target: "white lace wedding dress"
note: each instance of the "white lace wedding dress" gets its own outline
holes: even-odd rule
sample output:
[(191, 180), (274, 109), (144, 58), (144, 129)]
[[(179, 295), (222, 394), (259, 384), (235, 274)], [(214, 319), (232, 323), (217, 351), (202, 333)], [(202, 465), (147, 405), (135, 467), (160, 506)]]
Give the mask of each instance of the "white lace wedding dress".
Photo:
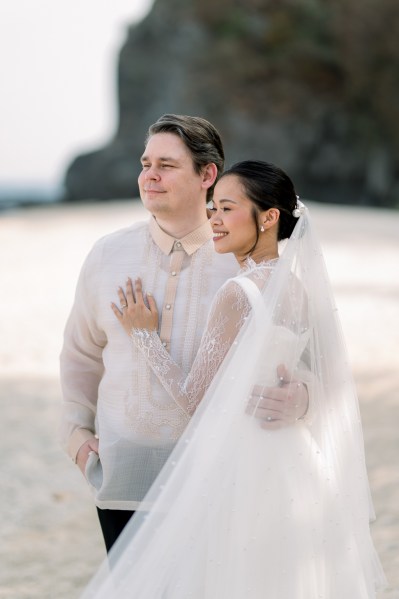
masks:
[[(376, 598), (376, 590), (385, 580), (371, 541), (368, 522), (370, 504), (358, 408), (324, 268), (307, 218), (302, 218), (281, 259), (256, 265), (250, 262), (240, 275), (224, 284), (211, 307), (207, 328), (190, 373), (183, 372), (163, 347), (157, 334), (135, 329), (131, 335), (167, 391), (192, 420), (145, 500), (153, 506), (149, 513), (135, 515), (111, 554), (112, 570), (105, 563), (82, 597), (152, 599), (365, 599)], [(247, 407), (253, 385), (276, 386), (278, 364), (285, 364), (294, 379), (308, 383), (314, 415), (282, 430), (265, 430)]]

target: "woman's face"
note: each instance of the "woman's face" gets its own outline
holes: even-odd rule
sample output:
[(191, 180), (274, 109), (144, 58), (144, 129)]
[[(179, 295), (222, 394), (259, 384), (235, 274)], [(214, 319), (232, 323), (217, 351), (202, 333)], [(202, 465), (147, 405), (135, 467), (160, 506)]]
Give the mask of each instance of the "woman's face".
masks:
[(256, 226), (253, 215), (253, 204), (246, 196), (245, 191), (239, 179), (236, 175), (227, 175), (220, 180), (216, 185), (214, 190), (212, 214), (210, 220), (214, 234), (213, 238), (215, 249), (218, 253), (225, 253), (232, 252), (238, 257), (245, 257), (252, 248), (256, 242)]

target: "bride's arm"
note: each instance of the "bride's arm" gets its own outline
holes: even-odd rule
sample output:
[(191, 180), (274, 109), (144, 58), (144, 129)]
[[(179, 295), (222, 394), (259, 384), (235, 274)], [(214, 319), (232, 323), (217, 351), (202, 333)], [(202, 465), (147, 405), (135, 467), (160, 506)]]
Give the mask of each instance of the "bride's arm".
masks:
[(113, 311), (136, 345), (142, 352), (151, 368), (167, 392), (189, 416), (194, 412), (233, 343), (250, 309), (249, 302), (242, 288), (231, 280), (220, 289), (212, 303), (206, 326), (199, 349), (189, 373), (185, 373), (174, 360), (162, 344), (157, 332), (158, 322), (158, 315), (154, 299), (147, 295), (148, 309), (143, 299), (140, 282), (135, 281), (134, 296), (131, 281), (127, 285), (126, 296), (119, 290), (121, 305), (127, 304), (121, 311), (113, 304)]

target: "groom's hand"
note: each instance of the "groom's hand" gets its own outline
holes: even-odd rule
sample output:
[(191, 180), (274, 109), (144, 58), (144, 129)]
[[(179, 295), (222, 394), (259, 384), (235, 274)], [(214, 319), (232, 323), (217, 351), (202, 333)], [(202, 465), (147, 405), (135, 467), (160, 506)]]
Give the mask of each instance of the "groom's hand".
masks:
[(271, 388), (266, 388), (258, 385), (254, 386), (247, 408), (247, 413), (251, 414), (261, 421), (261, 427), (267, 429), (276, 429), (286, 427), (293, 424), (298, 420), (304, 417), (308, 409), (309, 403), (309, 397), (306, 385), (302, 381), (293, 380), (289, 372), (282, 363), (277, 369), (278, 380), (280, 381), (279, 386)]
[(94, 437), (86, 441), (79, 449), (76, 458), (76, 463), (85, 477), (85, 470), (87, 461), (90, 453), (93, 451), (98, 454), (99, 449), (99, 443), (98, 438)]

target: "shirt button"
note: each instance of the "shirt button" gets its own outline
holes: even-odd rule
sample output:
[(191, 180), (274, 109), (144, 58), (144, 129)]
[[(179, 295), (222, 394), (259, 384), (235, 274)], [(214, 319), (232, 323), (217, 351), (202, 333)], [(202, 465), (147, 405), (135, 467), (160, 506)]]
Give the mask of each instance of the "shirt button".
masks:
[(170, 310), (171, 309), (171, 305), (170, 304), (166, 304), (165, 307), (166, 310)]
[(176, 271), (172, 271), (171, 274), (171, 276), (176, 276), (177, 275)]
[(175, 246), (176, 244), (176, 247), (180, 248), (182, 244), (180, 243), (182, 242), (176, 242)]

